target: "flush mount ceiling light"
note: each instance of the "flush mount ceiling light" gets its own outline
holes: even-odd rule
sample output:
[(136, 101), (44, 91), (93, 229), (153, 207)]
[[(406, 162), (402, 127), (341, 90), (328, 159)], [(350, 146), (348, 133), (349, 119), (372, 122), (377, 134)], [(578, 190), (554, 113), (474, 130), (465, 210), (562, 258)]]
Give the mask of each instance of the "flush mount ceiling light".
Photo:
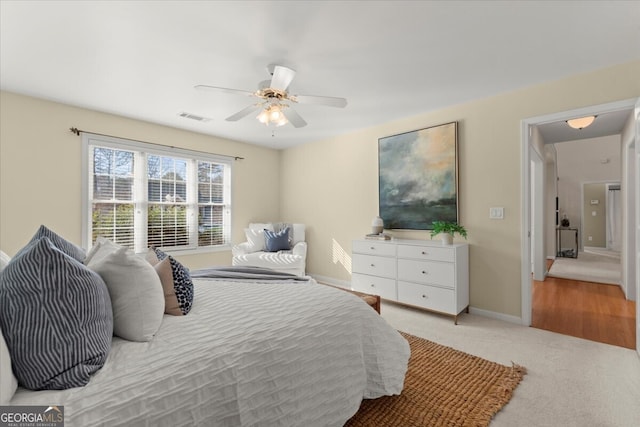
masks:
[(587, 127), (592, 124), (597, 116), (588, 116), (584, 117), (567, 120), (566, 122), (570, 127), (576, 129), (580, 130)]

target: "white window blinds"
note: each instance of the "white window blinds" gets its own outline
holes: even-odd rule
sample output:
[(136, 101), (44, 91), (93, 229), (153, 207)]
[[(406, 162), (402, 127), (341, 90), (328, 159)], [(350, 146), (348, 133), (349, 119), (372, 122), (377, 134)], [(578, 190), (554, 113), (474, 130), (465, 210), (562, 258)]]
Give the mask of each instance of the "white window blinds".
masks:
[(150, 246), (173, 250), (208, 248), (229, 245), (231, 208), (230, 199), (231, 159), (171, 148), (161, 149), (154, 145), (83, 133), (84, 158), (84, 172), (86, 187), (84, 200), (86, 241), (89, 248), (99, 235), (141, 253)]

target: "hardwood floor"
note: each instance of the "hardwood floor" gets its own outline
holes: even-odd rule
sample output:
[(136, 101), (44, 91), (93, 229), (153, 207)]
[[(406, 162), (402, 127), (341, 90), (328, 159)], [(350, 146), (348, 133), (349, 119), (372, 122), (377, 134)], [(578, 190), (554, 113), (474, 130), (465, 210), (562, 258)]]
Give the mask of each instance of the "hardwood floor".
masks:
[(543, 281), (533, 281), (532, 302), (532, 327), (632, 349), (636, 349), (635, 314), (635, 302), (626, 300), (620, 286), (548, 277)]

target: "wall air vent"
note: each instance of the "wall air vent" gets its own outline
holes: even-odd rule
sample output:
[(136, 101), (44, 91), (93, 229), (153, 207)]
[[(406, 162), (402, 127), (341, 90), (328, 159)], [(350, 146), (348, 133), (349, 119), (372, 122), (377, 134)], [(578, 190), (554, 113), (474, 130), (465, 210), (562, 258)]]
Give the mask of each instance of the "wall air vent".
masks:
[(197, 121), (204, 122), (208, 122), (212, 120), (213, 119), (201, 116), (186, 112), (181, 112), (177, 114), (181, 117), (194, 120)]

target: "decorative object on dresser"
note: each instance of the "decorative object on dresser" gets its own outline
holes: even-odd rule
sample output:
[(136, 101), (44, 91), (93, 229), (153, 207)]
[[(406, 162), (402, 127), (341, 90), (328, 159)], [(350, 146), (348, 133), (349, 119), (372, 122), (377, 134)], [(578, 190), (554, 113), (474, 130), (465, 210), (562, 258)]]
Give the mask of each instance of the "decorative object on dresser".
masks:
[(379, 166), (379, 213), (385, 224), (387, 229), (407, 229), (430, 230), (433, 222), (438, 220), (454, 222), (458, 222), (458, 189), (457, 140), (457, 122), (449, 123), (386, 137), (380, 138), (378, 142)]
[(381, 234), (368, 234), (364, 237), (367, 239), (372, 240), (383, 240), (383, 241), (387, 240), (391, 240), (391, 236), (387, 234), (383, 233), (379, 233)]
[(459, 314), (469, 308), (469, 289), (468, 244), (460, 243), (444, 246), (430, 241), (400, 239), (387, 241), (373, 241), (365, 239), (352, 241), (352, 277), (351, 288), (356, 291), (379, 295), (385, 299), (453, 316), (455, 325)]
[(443, 221), (433, 221), (433, 228), (430, 234), (432, 239), (439, 234), (443, 245), (452, 245), (455, 233), (457, 233), (466, 239), (467, 237), (467, 233), (466, 229), (462, 226), (456, 223)]
[(372, 221), (372, 234), (383, 234), (384, 224), (383, 220), (380, 216), (376, 216)]

